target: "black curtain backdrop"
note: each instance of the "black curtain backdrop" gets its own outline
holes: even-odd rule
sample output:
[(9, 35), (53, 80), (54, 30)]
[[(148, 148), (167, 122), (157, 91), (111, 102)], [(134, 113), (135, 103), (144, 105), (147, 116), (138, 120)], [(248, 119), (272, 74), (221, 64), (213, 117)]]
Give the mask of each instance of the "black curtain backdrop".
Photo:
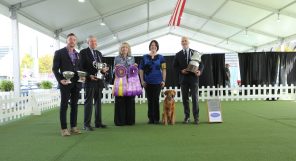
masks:
[(199, 86), (215, 86), (217, 87), (223, 85), (221, 86), (225, 86), (225, 54), (206, 54), (202, 56), (202, 61), (204, 65), (204, 70), (199, 80)]
[(277, 84), (277, 79), (278, 77), (278, 85), (283, 84), (296, 84), (296, 69), (295, 65), (296, 53), (294, 52), (255, 52), (251, 53), (238, 53), (240, 69), (241, 79), (242, 85), (273, 85)]
[(226, 76), (225, 67), (225, 54), (211, 54), (212, 58), (213, 56), (213, 62), (212, 64), (213, 68), (213, 72), (212, 70), (214, 84), (216, 87), (223, 86), (225, 86), (225, 80)]
[(286, 62), (286, 67), (287, 71), (286, 69), (287, 75), (287, 84), (289, 85), (294, 84), (292, 85), (296, 85), (296, 52), (292, 52), (294, 53), (287, 53)]
[[(296, 52), (252, 52), (248, 53), (238, 53), (239, 63), (240, 69), (241, 81), (242, 85), (270, 85), (281, 84), (285, 85), (286, 83), (289, 85), (293, 84), (296, 85)], [(204, 64), (204, 69), (203, 73), (200, 78), (199, 86), (216, 86), (225, 85), (225, 54), (206, 54), (202, 56), (202, 60)], [(167, 64), (167, 73), (166, 86), (168, 87), (173, 86), (171, 87), (179, 86), (178, 81), (178, 74), (180, 73), (173, 68), (173, 64), (174, 56), (164, 56)], [(113, 75), (114, 57), (106, 57), (102, 60), (110, 66), (109, 76), (105, 79), (111, 84), (113, 84)], [(135, 57), (135, 62), (139, 65), (142, 57)]]
[(278, 70), (278, 63), (279, 57), (277, 53), (272, 52), (272, 53), (261, 52), (257, 52), (255, 53), (240, 53), (238, 54), (239, 60), (241, 79), (241, 84), (244, 85), (262, 85), (266, 84), (267, 85), (272, 84), (273, 86), (276, 82), (276, 77), (278, 73), (277, 68)]
[(280, 60), (279, 77), (279, 84), (283, 84), (283, 85), (287, 84), (289, 85), (294, 84), (295, 86), (296, 82), (296, 62), (295, 64), (296, 56), (296, 52), (289, 52), (285, 53), (279, 53)]
[(244, 85), (254, 85), (265, 84), (267, 79), (266, 80), (267, 76), (266, 72), (268, 68), (267, 65), (267, 60), (269, 59), (266, 53), (240, 53), (238, 54), (240, 67), (241, 79), (241, 84)]
[[(225, 85), (225, 54), (207, 54), (202, 56), (202, 60), (204, 64), (204, 69), (203, 73), (200, 78), (200, 86), (216, 86)], [(167, 66), (166, 86), (169, 87), (179, 87), (178, 78), (178, 76), (179, 72), (175, 70), (173, 66), (174, 56), (164, 56)], [(106, 79), (106, 81), (110, 83), (108, 84), (113, 84), (114, 78), (113, 72), (114, 66), (114, 57), (103, 57), (103, 62), (107, 63), (110, 68), (109, 75)], [(135, 56), (135, 62), (139, 65), (142, 58), (141, 56), (137, 56), (136, 58)]]
[(267, 57), (266, 63), (267, 61), (266, 77), (266, 81), (264, 83), (267, 85), (275, 85), (277, 81), (278, 69), (279, 65), (278, 61), (279, 63), (279, 57), (277, 53), (273, 52), (274, 53), (266, 53)]

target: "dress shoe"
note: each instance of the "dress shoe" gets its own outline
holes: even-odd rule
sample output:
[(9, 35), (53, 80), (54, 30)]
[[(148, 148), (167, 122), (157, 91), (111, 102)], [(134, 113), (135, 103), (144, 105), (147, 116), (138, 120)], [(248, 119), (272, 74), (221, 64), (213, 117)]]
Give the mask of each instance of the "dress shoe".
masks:
[(70, 131), (72, 135), (73, 134), (81, 134), (81, 131), (76, 127), (72, 127)]
[(94, 131), (93, 127), (89, 126), (85, 126), (83, 129), (83, 130), (88, 131)]
[(101, 125), (95, 125), (95, 128), (107, 128), (107, 126), (103, 124), (99, 124)]
[(154, 121), (154, 124), (160, 124), (160, 122), (158, 121)]
[(190, 118), (185, 118), (183, 122), (184, 124), (188, 124), (190, 122)]
[(148, 124), (153, 124), (154, 123), (151, 119), (150, 121), (149, 119)]
[(199, 120), (197, 119), (195, 119), (194, 122), (194, 124), (198, 125), (199, 124)]
[(61, 129), (61, 135), (64, 136), (70, 136), (71, 135), (69, 131), (67, 130), (69, 129)]

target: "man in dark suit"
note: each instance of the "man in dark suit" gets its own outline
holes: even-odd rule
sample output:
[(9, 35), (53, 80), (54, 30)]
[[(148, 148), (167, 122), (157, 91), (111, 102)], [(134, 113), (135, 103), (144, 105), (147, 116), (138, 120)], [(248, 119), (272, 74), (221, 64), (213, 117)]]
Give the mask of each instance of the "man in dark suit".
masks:
[[(72, 134), (79, 134), (81, 133), (77, 126), (77, 115), (78, 101), (81, 87), (81, 83), (78, 83), (78, 77), (77, 72), (79, 69), (79, 56), (75, 49), (76, 41), (76, 36), (71, 32), (67, 37), (67, 46), (61, 49), (56, 51), (53, 60), (53, 65), (52, 70), (55, 76), (59, 86), (61, 95), (60, 112), (61, 136), (70, 136), (72, 132)], [(74, 76), (71, 80), (72, 83), (67, 83), (66, 79), (63, 75), (63, 71), (70, 71), (75, 73)], [(71, 127), (70, 132), (67, 128), (67, 120), (66, 118), (69, 99), (70, 99), (70, 105), (71, 109), (70, 116), (70, 123)]]
[[(102, 53), (97, 50), (96, 51), (97, 43), (96, 37), (92, 36), (89, 36), (87, 41), (89, 47), (84, 49), (80, 51), (81, 63), (81, 70), (87, 72), (87, 74), (85, 83), (86, 99), (84, 105), (84, 130), (91, 131), (93, 131), (93, 127), (91, 125), (92, 109), (93, 105), (93, 101), (94, 101), (95, 111), (95, 127), (98, 128), (107, 128), (105, 127), (107, 126), (102, 123), (101, 112), (101, 105), (102, 91), (104, 87), (104, 79), (100, 79), (95, 76), (98, 72), (97, 68), (93, 67), (93, 62), (98, 62), (102, 63)], [(103, 75), (107, 74), (107, 72), (109, 69), (107, 66), (100, 71)]]
[(192, 108), (194, 120), (194, 123), (197, 124), (199, 123), (199, 113), (198, 96), (199, 76), (200, 76), (202, 72), (204, 67), (202, 63), (199, 64), (199, 68), (194, 72), (190, 72), (186, 70), (187, 67), (190, 61), (190, 59), (194, 51), (194, 50), (190, 49), (189, 46), (189, 39), (186, 37), (182, 37), (181, 43), (183, 48), (182, 50), (177, 53), (176, 54), (174, 60), (174, 67), (177, 71), (179, 74), (179, 82), (181, 86), (182, 99), (183, 103), (185, 117), (184, 119), (184, 123), (188, 123), (190, 122), (190, 118), (189, 97), (189, 93), (191, 94), (192, 98)]

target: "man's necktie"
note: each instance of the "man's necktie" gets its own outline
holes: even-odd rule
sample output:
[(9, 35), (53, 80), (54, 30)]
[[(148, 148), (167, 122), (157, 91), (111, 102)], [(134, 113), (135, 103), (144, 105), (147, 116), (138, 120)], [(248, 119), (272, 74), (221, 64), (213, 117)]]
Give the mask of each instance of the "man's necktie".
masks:
[(97, 62), (97, 56), (95, 50), (92, 50), (93, 57), (96, 62)]
[(94, 50), (95, 56), (97, 61), (101, 63), (102, 63), (101, 59), (99, 55), (100, 54), (96, 54), (98, 53)]
[(189, 52), (188, 54), (186, 49), (185, 50), (186, 61), (188, 65), (189, 57)]

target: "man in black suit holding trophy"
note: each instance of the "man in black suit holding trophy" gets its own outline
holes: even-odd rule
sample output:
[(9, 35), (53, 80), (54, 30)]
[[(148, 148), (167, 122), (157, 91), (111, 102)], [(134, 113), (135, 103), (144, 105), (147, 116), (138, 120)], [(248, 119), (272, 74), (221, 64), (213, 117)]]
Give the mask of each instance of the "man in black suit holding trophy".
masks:
[[(193, 53), (198, 54), (200, 54), (189, 48), (189, 39), (186, 37), (182, 37), (181, 42), (181, 44), (183, 49), (177, 53), (176, 54), (174, 60), (174, 67), (177, 71), (179, 75), (179, 82), (181, 86), (182, 99), (184, 110), (185, 117), (184, 119), (184, 123), (188, 124), (190, 122), (190, 118), (189, 97), (189, 93), (191, 94), (192, 98), (192, 108), (194, 120), (194, 124), (198, 124), (199, 122), (199, 111), (198, 98), (199, 76), (200, 76), (202, 72), (204, 67), (201, 61), (197, 62), (198, 66), (190, 66), (191, 57), (193, 56)], [(200, 55), (196, 55), (194, 56), (199, 56), (200, 59)]]
[[(73, 33), (67, 34), (67, 46), (61, 49), (56, 51), (53, 60), (53, 65), (52, 70), (55, 76), (59, 86), (61, 95), (60, 112), (61, 136), (69, 136), (72, 134), (80, 134), (81, 132), (77, 127), (77, 123), (78, 101), (81, 87), (81, 83), (77, 82), (79, 78), (77, 72), (79, 69), (79, 57), (78, 53), (75, 49), (77, 38)], [(68, 104), (70, 98), (70, 105), (71, 109), (70, 116), (70, 123), (71, 127), (70, 132), (67, 128), (67, 123), (66, 119)]]
[(101, 111), (101, 105), (102, 91), (104, 87), (104, 75), (106, 75), (109, 68), (103, 65), (102, 58), (102, 53), (97, 50), (96, 51), (97, 45), (97, 41), (96, 37), (92, 36), (89, 36), (87, 40), (88, 46), (88, 47), (80, 51), (81, 63), (81, 70), (87, 73), (85, 84), (86, 98), (84, 105), (84, 130), (88, 131), (92, 131), (94, 130), (91, 124), (92, 112), (93, 102), (94, 100), (95, 112), (95, 121), (94, 123), (96, 128), (107, 128), (105, 127), (107, 126), (102, 123)]

